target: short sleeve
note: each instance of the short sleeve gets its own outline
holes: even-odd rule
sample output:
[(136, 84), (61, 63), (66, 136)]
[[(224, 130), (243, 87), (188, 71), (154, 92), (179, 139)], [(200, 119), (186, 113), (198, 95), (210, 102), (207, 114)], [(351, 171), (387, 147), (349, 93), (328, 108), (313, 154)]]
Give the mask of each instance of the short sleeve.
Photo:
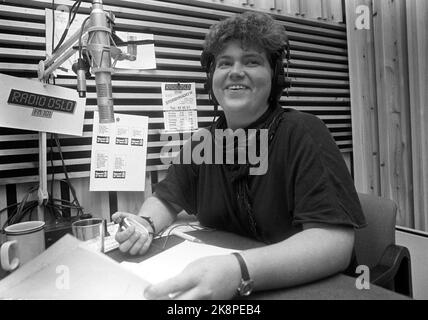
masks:
[[(197, 214), (197, 191), (198, 169), (196, 165), (192, 164), (173, 164), (169, 167), (165, 178), (154, 186), (154, 191), (157, 197), (171, 204), (178, 206), (190, 214)], [(182, 155), (185, 148), (182, 148), (176, 159), (183, 159)]]
[(292, 152), (289, 156), (290, 179), (289, 183), (293, 191), (291, 195), (294, 200), (293, 225), (301, 225), (305, 223), (322, 223), (349, 226), (356, 228), (364, 227), (366, 223), (352, 178), (349, 172), (342, 155), (328, 129), (322, 121), (313, 115), (306, 115), (299, 125), (294, 129), (293, 136), (290, 142)]

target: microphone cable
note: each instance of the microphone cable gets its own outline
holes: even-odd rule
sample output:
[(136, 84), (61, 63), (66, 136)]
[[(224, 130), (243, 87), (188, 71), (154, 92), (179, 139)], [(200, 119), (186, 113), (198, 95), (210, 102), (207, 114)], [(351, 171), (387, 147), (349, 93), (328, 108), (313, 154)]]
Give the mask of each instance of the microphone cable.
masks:
[[(69, 12), (69, 16), (67, 25), (58, 43), (55, 47), (52, 52), (53, 55), (63, 43), (68, 33), (69, 29), (71, 25), (74, 20), (78, 10), (79, 10), (82, 0), (76, 0), (74, 4), (72, 6)], [(52, 37), (54, 38), (55, 22), (55, 16), (53, 16), (53, 33)], [(54, 5), (54, 1), (52, 1), (52, 8)], [(53, 45), (54, 41), (52, 41)]]

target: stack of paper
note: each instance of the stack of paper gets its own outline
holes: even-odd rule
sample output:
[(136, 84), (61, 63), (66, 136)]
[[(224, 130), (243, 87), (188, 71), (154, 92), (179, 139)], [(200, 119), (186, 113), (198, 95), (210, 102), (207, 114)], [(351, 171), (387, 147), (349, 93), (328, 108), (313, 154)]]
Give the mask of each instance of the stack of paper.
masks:
[(90, 250), (83, 245), (80, 241), (70, 235), (66, 235), (36, 258), (19, 268), (0, 282), (0, 299), (144, 299), (143, 292), (148, 283), (141, 278), (121, 267), (119, 263), (101, 253)]
[(188, 241), (185, 241), (140, 263), (122, 262), (121, 265), (151, 283), (157, 283), (168, 279), (177, 275), (190, 263), (200, 258), (215, 255), (223, 255), (238, 251), (236, 250), (223, 248), (205, 244), (196, 243)]

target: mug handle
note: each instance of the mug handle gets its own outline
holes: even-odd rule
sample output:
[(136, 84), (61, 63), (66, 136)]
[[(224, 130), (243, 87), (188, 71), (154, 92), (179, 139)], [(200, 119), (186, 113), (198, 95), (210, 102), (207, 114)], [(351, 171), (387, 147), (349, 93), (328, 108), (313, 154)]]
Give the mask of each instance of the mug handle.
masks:
[(8, 271), (12, 271), (16, 269), (19, 265), (19, 260), (17, 257), (13, 257), (12, 262), (10, 262), (9, 251), (10, 253), (10, 248), (18, 243), (17, 240), (11, 240), (13, 241), (8, 241), (2, 244), (0, 253), (1, 259), (1, 265), (4, 270)]

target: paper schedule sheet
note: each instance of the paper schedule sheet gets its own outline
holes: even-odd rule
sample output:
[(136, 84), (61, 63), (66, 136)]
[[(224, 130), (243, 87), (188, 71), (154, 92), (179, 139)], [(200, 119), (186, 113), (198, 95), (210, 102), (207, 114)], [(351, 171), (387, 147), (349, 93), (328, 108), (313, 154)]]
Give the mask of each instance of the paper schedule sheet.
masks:
[(145, 280), (151, 283), (158, 283), (173, 277), (177, 275), (184, 270), (187, 265), (200, 258), (215, 255), (220, 255), (229, 254), (240, 250), (224, 248), (205, 244), (201, 244), (188, 241), (185, 241), (148, 259), (139, 263), (135, 263), (123, 261), (121, 264), (124, 268), (135, 273)]
[(196, 130), (198, 127), (197, 108), (196, 101), (196, 83), (162, 83), (161, 92), (162, 90), (162, 100), (164, 112), (164, 123), (166, 132), (183, 132)]
[(91, 161), (90, 191), (144, 191), (145, 184), (147, 149), (148, 121), (148, 117), (142, 116), (119, 114), (115, 114), (115, 123), (99, 123), (99, 116), (96, 110), (94, 114)]

